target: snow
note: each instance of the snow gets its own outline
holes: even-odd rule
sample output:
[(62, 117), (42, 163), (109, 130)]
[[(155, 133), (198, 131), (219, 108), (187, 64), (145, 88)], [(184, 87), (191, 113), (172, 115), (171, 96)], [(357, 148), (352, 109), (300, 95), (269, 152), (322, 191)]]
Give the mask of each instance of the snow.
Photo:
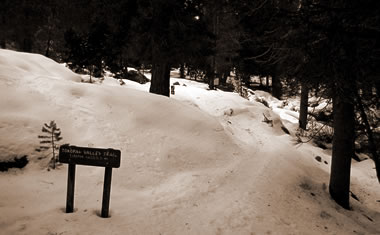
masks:
[[(341, 208), (332, 201), (328, 193), (328, 186), (331, 153), (308, 144), (294, 145), (294, 137), (283, 132), (282, 125), (291, 130), (297, 119), (297, 112), (289, 109), (266, 93), (255, 91), (255, 95), (264, 97), (269, 101), (271, 109), (253, 99), (247, 100), (234, 93), (207, 90), (207, 85), (186, 79), (171, 78), (171, 83), (179, 82), (175, 87), (175, 95), (169, 98), (148, 93), (149, 84), (142, 85), (127, 80), (122, 87), (116, 79), (106, 77), (103, 81), (92, 84), (81, 82), (82, 77), (42, 56), (5, 50), (0, 50), (0, 161), (7, 161), (27, 154), (30, 163), (23, 169), (11, 169), (7, 172), (0, 172), (0, 234), (380, 234), (380, 190), (371, 161), (353, 162), (351, 190), (361, 201), (351, 198), (352, 210), (348, 211)], [(113, 170), (110, 209), (111, 217), (106, 219), (99, 217), (103, 185), (104, 167), (77, 166), (75, 196), (75, 213), (64, 214), (66, 197), (67, 165), (61, 165), (58, 169), (47, 171), (49, 158), (39, 159), (44, 154), (35, 151), (39, 144), (38, 137), (43, 123), (55, 121), (62, 131), (63, 143), (81, 146), (121, 149), (122, 155), (121, 167)], [(264, 122), (264, 115), (271, 120), (272, 124)], [(321, 162), (315, 160), (315, 156), (321, 156)]]

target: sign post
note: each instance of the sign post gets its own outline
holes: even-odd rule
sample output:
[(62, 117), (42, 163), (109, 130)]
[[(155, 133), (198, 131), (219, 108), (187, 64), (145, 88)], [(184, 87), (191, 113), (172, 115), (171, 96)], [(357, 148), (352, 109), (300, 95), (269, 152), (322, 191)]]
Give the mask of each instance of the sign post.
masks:
[(74, 197), (75, 179), (75, 175), (76, 165), (74, 164), (69, 164), (68, 173), (67, 192), (66, 209), (66, 213), (72, 213), (74, 208)]
[(109, 210), (110, 194), (111, 187), (112, 173), (112, 168), (110, 167), (106, 167), (105, 170), (104, 180), (103, 195), (102, 204), (101, 217), (105, 218), (108, 217)]
[(111, 186), (112, 174), (112, 168), (119, 168), (120, 166), (121, 153), (120, 150), (110, 149), (88, 148), (68, 145), (61, 145), (59, 152), (59, 160), (61, 163), (65, 163), (69, 164), (68, 171), (67, 199), (66, 202), (66, 213), (72, 213), (74, 210), (74, 199), (75, 177), (76, 164), (82, 165), (95, 166), (105, 167), (103, 194), (101, 217), (105, 218), (109, 217), (109, 207)]

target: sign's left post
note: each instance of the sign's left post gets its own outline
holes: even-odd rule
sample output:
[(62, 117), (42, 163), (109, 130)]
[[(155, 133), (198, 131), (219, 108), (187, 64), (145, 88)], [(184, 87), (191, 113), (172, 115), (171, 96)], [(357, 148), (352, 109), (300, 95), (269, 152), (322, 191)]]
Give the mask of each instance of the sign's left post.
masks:
[(75, 178), (76, 164), (69, 164), (68, 169), (68, 175), (67, 192), (66, 209), (66, 213), (72, 213), (74, 210), (74, 196), (75, 182)]

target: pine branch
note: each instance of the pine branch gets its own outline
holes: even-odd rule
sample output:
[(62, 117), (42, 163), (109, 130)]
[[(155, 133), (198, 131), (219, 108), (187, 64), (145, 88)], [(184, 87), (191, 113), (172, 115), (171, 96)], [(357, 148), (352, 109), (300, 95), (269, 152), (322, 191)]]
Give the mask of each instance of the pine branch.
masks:
[(51, 129), (52, 127), (50, 122), (50, 125), (49, 125), (45, 123), (44, 124), (44, 125), (47, 129)]
[(43, 139), (51, 138), (52, 137), (48, 136), (39, 135), (38, 138)]
[[(52, 132), (46, 128), (44, 127), (42, 127), (42, 132), (45, 132), (51, 134)], [(45, 125), (46, 125), (46, 124), (45, 123)]]
[(42, 140), (41, 142), (40, 140), (40, 144), (45, 144), (45, 143), (49, 144), (53, 142), (50, 140)]

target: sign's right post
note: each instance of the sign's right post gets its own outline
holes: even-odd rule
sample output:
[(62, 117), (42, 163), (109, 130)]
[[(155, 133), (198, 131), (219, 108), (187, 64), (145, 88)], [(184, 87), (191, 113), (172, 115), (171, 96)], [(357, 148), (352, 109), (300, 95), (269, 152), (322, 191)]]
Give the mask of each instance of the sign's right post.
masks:
[(109, 216), (109, 212), (110, 194), (111, 189), (112, 171), (112, 167), (105, 167), (104, 183), (103, 194), (102, 204), (101, 217), (106, 218)]

